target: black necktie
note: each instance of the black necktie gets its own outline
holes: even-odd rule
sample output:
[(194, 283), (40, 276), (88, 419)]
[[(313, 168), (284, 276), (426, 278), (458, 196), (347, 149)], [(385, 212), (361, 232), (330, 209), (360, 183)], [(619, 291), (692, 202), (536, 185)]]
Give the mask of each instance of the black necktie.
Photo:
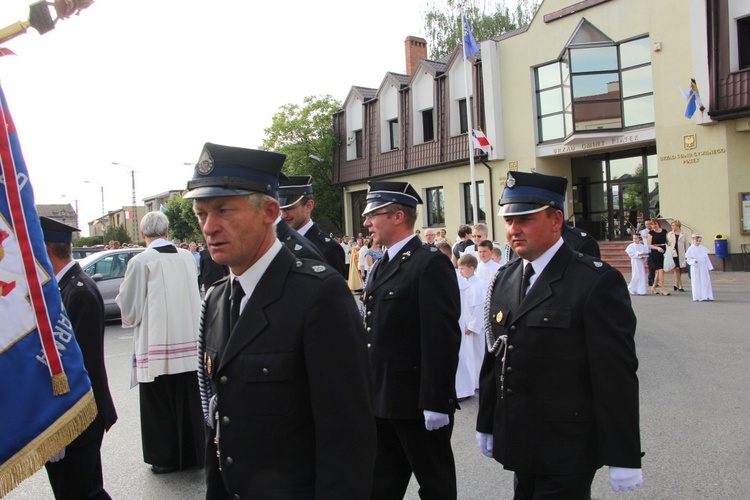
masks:
[(375, 278), (375, 276), (380, 276), (378, 275), (383, 273), (383, 268), (388, 264), (389, 260), (389, 255), (387, 251), (386, 251), (379, 261), (376, 267), (374, 275), (372, 277), (373, 281)]
[(520, 291), (520, 297), (519, 302), (523, 300), (526, 295), (526, 291), (530, 285), (530, 279), (535, 273), (534, 269), (530, 261), (524, 268), (523, 273), (522, 285)]
[(240, 306), (242, 299), (244, 295), (244, 291), (238, 279), (235, 278), (233, 281), (231, 297), (230, 320), (230, 334), (233, 329), (239, 317), (240, 313)]

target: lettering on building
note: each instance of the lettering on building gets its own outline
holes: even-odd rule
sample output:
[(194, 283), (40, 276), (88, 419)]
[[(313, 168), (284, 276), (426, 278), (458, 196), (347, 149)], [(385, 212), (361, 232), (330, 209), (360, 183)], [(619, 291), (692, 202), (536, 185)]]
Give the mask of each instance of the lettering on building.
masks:
[(677, 160), (681, 160), (683, 164), (690, 164), (699, 163), (701, 157), (727, 153), (725, 148), (718, 148), (716, 149), (698, 151), (683, 153), (663, 155), (659, 156), (659, 161), (664, 162)]

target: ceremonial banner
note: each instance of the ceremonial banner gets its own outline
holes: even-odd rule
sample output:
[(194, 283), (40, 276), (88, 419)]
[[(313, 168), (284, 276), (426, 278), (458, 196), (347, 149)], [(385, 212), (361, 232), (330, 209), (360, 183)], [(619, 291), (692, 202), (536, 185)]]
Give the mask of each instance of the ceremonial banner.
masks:
[(0, 89), (0, 284), (0, 498), (38, 470), (53, 456), (85, 430), (95, 417), (97, 409), (80, 350), (75, 340), (70, 322), (63, 308), (57, 283), (47, 256), (39, 221), (35, 208), (33, 192), (15, 128), (7, 106), (4, 94)]

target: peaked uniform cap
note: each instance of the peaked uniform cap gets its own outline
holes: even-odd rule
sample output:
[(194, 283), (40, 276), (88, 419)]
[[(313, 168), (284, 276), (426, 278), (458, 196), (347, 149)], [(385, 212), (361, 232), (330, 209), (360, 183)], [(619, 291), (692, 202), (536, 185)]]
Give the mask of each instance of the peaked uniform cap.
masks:
[(536, 173), (512, 171), (507, 174), (505, 188), (499, 201), (500, 209), (497, 215), (502, 216), (514, 216), (535, 213), (543, 210), (548, 207), (552, 207), (564, 211), (564, 205), (567, 187), (567, 178)]
[(400, 204), (414, 208), (419, 204), (423, 203), (419, 195), (410, 183), (406, 182), (390, 181), (372, 181), (368, 183), (368, 191), (366, 199), (366, 206), (362, 214), (365, 215), (378, 208), (384, 207), (394, 203)]
[(255, 193), (263, 193), (276, 198), (278, 189), (280, 177), (287, 178), (280, 173), (287, 155), (278, 153), (206, 143), (195, 166), (193, 178), (187, 184), (188, 193), (183, 197), (189, 199), (225, 196), (240, 196)]
[(70, 226), (53, 219), (44, 216), (40, 216), (39, 218), (43, 234), (44, 242), (53, 242), (72, 243), (72, 233), (81, 231), (80, 229)]
[(281, 181), (279, 188), (279, 201), (281, 209), (288, 209), (300, 201), (303, 196), (313, 194), (312, 180), (312, 176), (307, 175), (301, 176), (289, 176), (287, 180)]

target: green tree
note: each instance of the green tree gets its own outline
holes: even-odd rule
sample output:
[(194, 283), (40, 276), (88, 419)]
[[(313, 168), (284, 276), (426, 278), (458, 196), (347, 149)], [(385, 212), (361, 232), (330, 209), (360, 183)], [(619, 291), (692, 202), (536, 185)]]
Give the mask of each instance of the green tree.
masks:
[(341, 189), (332, 185), (333, 152), (336, 141), (333, 128), (332, 115), (341, 108), (341, 103), (329, 95), (305, 97), (302, 104), (288, 104), (281, 106), (273, 117), (271, 126), (264, 130), (266, 136), (262, 144), (261, 149), (287, 154), (283, 172), (287, 175), (311, 175), (313, 179), (313, 188), (315, 203), (313, 214), (314, 219), (324, 232), (340, 234), (343, 222)]
[(179, 194), (170, 198), (167, 203), (164, 213), (169, 220), (169, 231), (170, 237), (183, 241), (202, 240), (202, 235), (195, 215), (193, 211), (193, 204), (191, 199), (184, 199)]
[(518, 0), (517, 7), (513, 12), (506, 6), (504, 1), (492, 3), (487, 3), (482, 0), (446, 0), (442, 2), (435, 2), (428, 4), (427, 9), (423, 14), (426, 37), (430, 51), (429, 56), (433, 59), (439, 59), (453, 52), (458, 45), (462, 43), (462, 13), (467, 17), (473, 34), (478, 43), (529, 24), (541, 1), (537, 0)]
[(104, 241), (102, 236), (90, 236), (88, 237), (83, 237), (73, 242), (73, 247), (90, 247), (100, 245), (107, 243)]
[(126, 243), (131, 243), (132, 239), (128, 233), (126, 227), (123, 225), (118, 225), (116, 226), (111, 226), (107, 228), (104, 234), (104, 241), (108, 242), (111, 241), (119, 241), (121, 244)]

